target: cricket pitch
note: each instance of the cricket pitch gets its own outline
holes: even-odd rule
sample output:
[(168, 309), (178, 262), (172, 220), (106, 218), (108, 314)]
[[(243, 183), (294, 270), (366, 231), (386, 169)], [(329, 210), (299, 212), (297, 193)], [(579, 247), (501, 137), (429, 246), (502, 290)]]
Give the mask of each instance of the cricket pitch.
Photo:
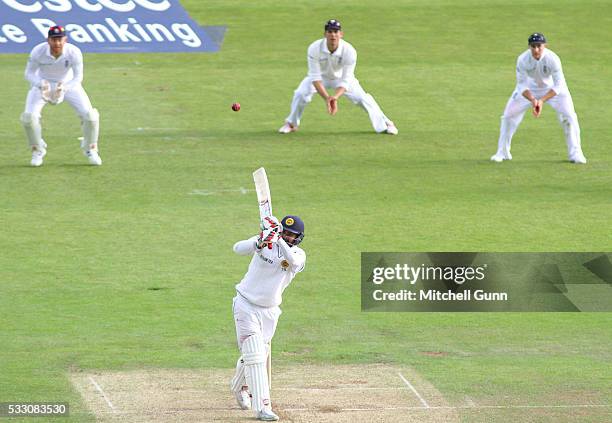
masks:
[[(419, 395), (427, 397), (427, 406), (446, 405), (442, 397), (434, 388), (407, 369), (384, 365), (322, 366), (300, 365), (285, 368), (280, 366), (274, 368), (272, 387), (272, 405), (283, 422), (349, 422), (353, 423), (378, 421), (393, 422), (458, 422), (455, 410), (442, 409), (435, 413), (430, 413), (419, 398), (402, 379), (402, 377), (419, 388)], [(80, 372), (71, 374), (73, 383), (81, 394), (87, 406), (101, 422), (129, 421), (134, 422), (245, 422), (254, 420), (252, 412), (240, 410), (229, 390), (229, 381), (233, 373), (231, 369), (212, 369), (199, 371), (170, 369), (164, 370), (150, 370), (93, 372)]]
[[(272, 404), (281, 421), (302, 423), (311, 422), (359, 423), (382, 422), (412, 422), (451, 423), (463, 421), (558, 421), (571, 421), (571, 415), (597, 419), (608, 415), (612, 411), (609, 405), (586, 404), (546, 405), (478, 404), (470, 399), (461, 404), (451, 404), (430, 383), (409, 367), (381, 364), (367, 365), (296, 365), (288, 367), (278, 366), (274, 368), (272, 387)], [(86, 405), (99, 422), (243, 422), (254, 421), (253, 412), (240, 410), (229, 390), (229, 381), (233, 373), (233, 369), (152, 369), (129, 371), (83, 371), (71, 373), (71, 380), (82, 396)]]

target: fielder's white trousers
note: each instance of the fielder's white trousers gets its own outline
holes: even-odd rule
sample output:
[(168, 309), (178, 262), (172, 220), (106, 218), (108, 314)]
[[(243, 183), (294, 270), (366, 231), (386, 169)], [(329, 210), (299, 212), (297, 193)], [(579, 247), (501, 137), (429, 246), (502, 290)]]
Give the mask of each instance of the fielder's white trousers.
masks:
[[(81, 84), (76, 84), (65, 92), (64, 100), (70, 104), (78, 116), (83, 120), (87, 119), (88, 114), (92, 111), (93, 108), (89, 98)], [(29, 91), (26, 100), (25, 110), (24, 112), (32, 115), (36, 120), (40, 120), (43, 108), (47, 105), (46, 101), (42, 99), (42, 94), (40, 88), (32, 87)]]
[[(567, 146), (568, 156), (570, 160), (577, 154), (582, 155), (579, 123), (570, 93), (568, 92), (549, 99), (545, 104), (550, 105), (557, 113), (558, 119), (564, 131)], [(520, 93), (515, 90), (507, 103), (503, 114), (501, 118), (500, 135), (498, 142), (498, 154), (502, 154), (510, 151), (511, 141), (513, 136), (521, 122), (525, 113), (533, 105)], [(541, 98), (549, 91), (548, 87), (540, 90), (530, 90), (536, 98)]]
[[(384, 132), (387, 128), (387, 124), (390, 120), (386, 117), (372, 95), (365, 92), (357, 79), (352, 79), (347, 90), (343, 95), (347, 97), (350, 101), (364, 109), (368, 114), (374, 129), (377, 133)], [(295, 127), (299, 126), (306, 105), (312, 101), (312, 98), (316, 91), (314, 87), (312, 78), (306, 77), (294, 92), (294, 96), (292, 101), (290, 114), (285, 120)], [(326, 89), (337, 89), (341, 81), (339, 80), (329, 80), (323, 79), (322, 82)]]
[(266, 344), (269, 344), (274, 335), (277, 326), (278, 320), (282, 312), (278, 306), (272, 307), (262, 307), (252, 304), (239, 294), (233, 300), (233, 311), (238, 347), (241, 348), (243, 340), (252, 335), (260, 334)]

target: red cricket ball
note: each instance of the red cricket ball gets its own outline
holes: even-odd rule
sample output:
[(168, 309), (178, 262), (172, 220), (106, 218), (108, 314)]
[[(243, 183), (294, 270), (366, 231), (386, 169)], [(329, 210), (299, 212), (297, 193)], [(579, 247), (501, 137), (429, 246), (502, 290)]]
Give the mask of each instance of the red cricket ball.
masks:
[(241, 108), (240, 103), (236, 103), (238, 102), (234, 103), (233, 103), (231, 108), (232, 108), (233, 111), (238, 112), (240, 109)]

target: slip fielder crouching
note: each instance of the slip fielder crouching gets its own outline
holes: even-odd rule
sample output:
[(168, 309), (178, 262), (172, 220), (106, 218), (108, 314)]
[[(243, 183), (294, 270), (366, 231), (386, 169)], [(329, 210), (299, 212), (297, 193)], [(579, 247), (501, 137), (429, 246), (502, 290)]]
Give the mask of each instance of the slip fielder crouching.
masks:
[[(279, 132), (283, 134), (287, 134), (297, 131), (306, 106), (311, 102), (314, 94), (318, 93), (325, 102), (329, 115), (335, 115), (338, 110), (338, 100), (343, 96), (366, 111), (373, 127), (376, 132), (397, 135), (398, 130), (394, 123), (385, 115), (373, 96), (364, 90), (355, 76), (355, 69), (357, 61), (357, 53), (354, 47), (343, 39), (342, 27), (339, 21), (331, 19), (324, 26), (324, 38), (317, 40), (310, 44), (307, 51), (308, 73), (294, 92), (290, 112)], [(333, 94), (329, 93), (334, 90)]]
[(507, 103), (501, 118), (500, 132), (497, 151), (490, 159), (495, 162), (501, 162), (513, 159), (510, 152), (512, 138), (519, 126), (527, 109), (532, 108), (533, 115), (537, 118), (541, 115), (544, 104), (548, 103), (554, 108), (565, 135), (569, 162), (577, 164), (586, 164), (587, 160), (581, 148), (580, 128), (570, 92), (567, 86), (559, 57), (552, 51), (547, 48), (547, 41), (544, 35), (540, 33), (533, 33), (528, 39), (529, 49), (523, 52), (517, 59), (516, 72), (516, 87)]

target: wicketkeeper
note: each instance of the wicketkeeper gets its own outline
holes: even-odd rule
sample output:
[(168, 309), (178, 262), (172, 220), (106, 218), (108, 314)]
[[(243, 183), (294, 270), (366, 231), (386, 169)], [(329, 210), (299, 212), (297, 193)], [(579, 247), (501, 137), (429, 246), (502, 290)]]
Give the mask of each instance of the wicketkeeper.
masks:
[(297, 246), (304, 238), (304, 223), (299, 217), (291, 215), (284, 217), (280, 223), (275, 217), (267, 217), (262, 221), (260, 234), (236, 243), (233, 248), (238, 255), (253, 255), (247, 272), (240, 283), (236, 286), (237, 294), (233, 301), (233, 312), (238, 344), (242, 356), (238, 360), (235, 375), (231, 382), (231, 389), (240, 407), (246, 410), (252, 408), (258, 421), (278, 421), (278, 416), (272, 411), (268, 375), (266, 364), (270, 350), (270, 343), (275, 331), (281, 312), (282, 293), (297, 274), (305, 268), (306, 253)]
[(39, 44), (31, 51), (25, 72), (26, 79), (30, 82), (31, 86), (27, 96), (25, 110), (21, 117), (21, 121), (26, 133), (27, 138), (32, 151), (31, 165), (37, 167), (43, 165), (43, 159), (47, 152), (47, 145), (42, 138), (41, 115), (43, 107), (48, 104), (57, 105), (66, 100), (80, 117), (83, 135), (81, 148), (91, 165), (101, 165), (102, 161), (98, 153), (99, 115), (97, 109), (93, 108), (89, 98), (81, 84), (83, 79), (83, 56), (79, 48), (72, 44), (67, 43), (67, 37), (64, 28), (60, 26), (53, 26), (48, 31), (47, 41)]

